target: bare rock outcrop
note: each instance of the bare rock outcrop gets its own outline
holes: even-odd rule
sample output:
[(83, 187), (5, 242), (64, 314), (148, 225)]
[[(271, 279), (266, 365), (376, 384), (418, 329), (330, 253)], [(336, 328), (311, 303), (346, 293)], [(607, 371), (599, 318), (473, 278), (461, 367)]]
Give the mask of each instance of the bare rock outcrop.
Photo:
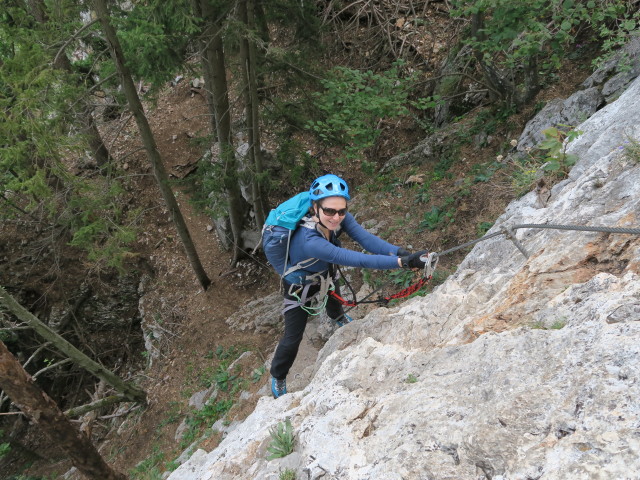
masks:
[[(198, 451), (168, 478), (174, 480), (278, 479), (283, 468), (295, 469), (298, 479), (374, 479), (503, 480), (528, 479), (563, 480), (640, 478), (640, 236), (635, 235), (519, 228), (515, 234), (531, 256), (527, 259), (503, 236), (477, 244), (454, 275), (427, 297), (415, 298), (394, 309), (379, 309), (337, 331), (320, 351), (310, 383), (302, 391), (294, 391), (277, 400), (261, 397), (254, 412), (211, 452)], [(548, 201), (542, 207), (533, 191), (510, 205), (489, 233), (510, 225), (542, 223), (637, 228), (640, 224), (640, 160), (636, 143), (640, 137), (640, 78), (614, 102), (601, 109), (579, 127), (583, 134), (568, 147), (580, 157), (569, 178), (552, 188)], [(295, 452), (284, 459), (266, 461), (266, 449), (271, 440), (268, 429), (289, 417), (296, 433)]]

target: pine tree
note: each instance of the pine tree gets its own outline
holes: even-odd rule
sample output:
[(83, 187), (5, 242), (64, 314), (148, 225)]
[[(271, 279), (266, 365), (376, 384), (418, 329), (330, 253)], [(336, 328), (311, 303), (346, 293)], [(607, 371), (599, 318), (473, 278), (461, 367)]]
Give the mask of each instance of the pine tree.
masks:
[(105, 35), (109, 44), (111, 55), (116, 65), (124, 92), (139, 129), (147, 154), (152, 166), (154, 174), (164, 200), (169, 210), (192, 267), (202, 287), (206, 290), (211, 283), (202, 265), (185, 222), (170, 184), (162, 159), (158, 151), (154, 137), (147, 120), (130, 73), (125, 61), (124, 55), (115, 31), (111, 23), (108, 9), (104, 0), (94, 0), (94, 5)]

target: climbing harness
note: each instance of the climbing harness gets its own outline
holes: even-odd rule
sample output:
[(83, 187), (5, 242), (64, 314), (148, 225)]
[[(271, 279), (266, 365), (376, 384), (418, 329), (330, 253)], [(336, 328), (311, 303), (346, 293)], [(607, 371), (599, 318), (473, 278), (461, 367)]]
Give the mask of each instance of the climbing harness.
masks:
[[(324, 309), (328, 300), (328, 296), (336, 289), (331, 275), (325, 273), (325, 276), (321, 272), (312, 275), (306, 276), (304, 280), (308, 283), (300, 284), (291, 284), (287, 293), (292, 299), (285, 297), (284, 302), (283, 314), (288, 311), (299, 306), (308, 313), (314, 316), (320, 314)], [(319, 287), (318, 291), (309, 296), (309, 290), (313, 287)]]

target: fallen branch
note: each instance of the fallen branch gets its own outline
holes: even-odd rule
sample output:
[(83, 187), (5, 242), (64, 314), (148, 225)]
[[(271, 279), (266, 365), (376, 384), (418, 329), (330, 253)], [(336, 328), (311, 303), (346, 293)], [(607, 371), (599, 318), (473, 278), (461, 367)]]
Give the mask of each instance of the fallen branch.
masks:
[(111, 395), (90, 403), (76, 407), (71, 408), (64, 412), (67, 417), (71, 418), (78, 417), (87, 413), (104, 407), (123, 402), (127, 402), (131, 400), (123, 395)]

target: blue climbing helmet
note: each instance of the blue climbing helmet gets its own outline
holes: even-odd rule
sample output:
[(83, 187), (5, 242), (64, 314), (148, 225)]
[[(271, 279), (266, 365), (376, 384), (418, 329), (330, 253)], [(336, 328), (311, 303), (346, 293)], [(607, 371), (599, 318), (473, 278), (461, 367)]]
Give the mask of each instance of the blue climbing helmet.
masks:
[(333, 174), (327, 174), (318, 178), (312, 182), (309, 193), (310, 200), (315, 201), (325, 198), (335, 196), (343, 197), (347, 200), (350, 200), (348, 185), (343, 179)]

